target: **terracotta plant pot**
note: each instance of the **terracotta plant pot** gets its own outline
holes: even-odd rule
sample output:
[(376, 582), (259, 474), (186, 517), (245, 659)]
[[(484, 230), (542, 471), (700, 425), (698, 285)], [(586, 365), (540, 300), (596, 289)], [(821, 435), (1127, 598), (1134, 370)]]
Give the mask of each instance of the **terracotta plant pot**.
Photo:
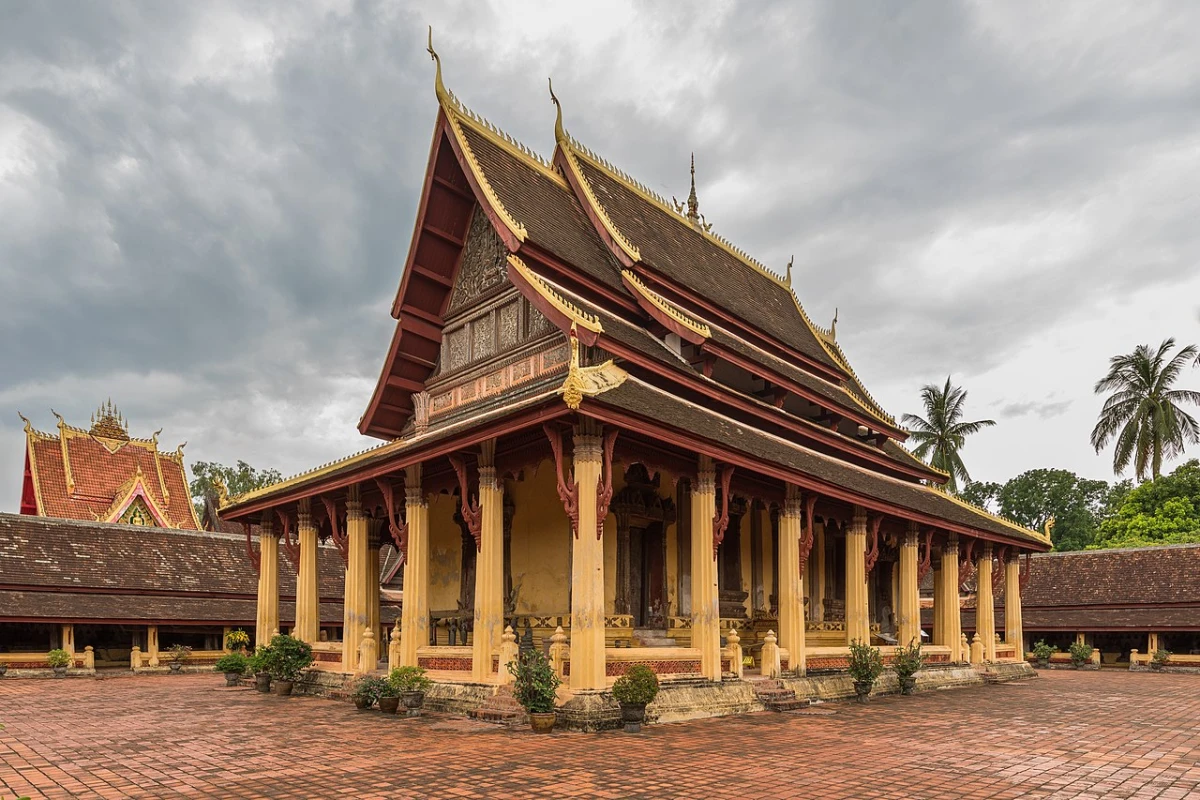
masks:
[(899, 680), (900, 689), (902, 695), (911, 695), (915, 693), (917, 682), (915, 676), (909, 676), (907, 677), (901, 677)]
[(67, 671), (67, 667), (52, 667), (54, 678), (65, 678)]
[(863, 703), (867, 703), (874, 684), (873, 682), (863, 681), (854, 681), (854, 687), (858, 702)]
[(639, 733), (642, 725), (645, 720), (646, 704), (620, 703), (622, 721), (624, 724), (624, 731), (628, 733)]
[(529, 713), (531, 727), (534, 733), (547, 734), (553, 730), (556, 722), (556, 715), (552, 712), (547, 713)]
[(370, 709), (374, 701), (369, 695), (354, 695), (352, 699), (356, 708), (359, 710), (366, 710)]
[(288, 696), (292, 695), (294, 687), (294, 682), (289, 680), (279, 680), (274, 682), (273, 689), (274, 693), (279, 696)]
[(241, 672), (225, 672), (224, 676), (226, 683), (226, 687), (235, 687), (239, 686), (241, 678)]
[(1151, 661), (1150, 664), (1150, 668), (1155, 671), (1160, 671), (1163, 667), (1163, 662)]
[(423, 705), (425, 694), (422, 690), (412, 692), (404, 692), (400, 694), (400, 699), (409, 716), (418, 716)]
[(168, 665), (172, 673), (180, 673), (182, 666), (182, 662), (170, 662)]
[(272, 681), (270, 675), (263, 673), (259, 673), (255, 675), (255, 687), (257, 691), (264, 693), (270, 692)]
[(383, 713), (388, 714), (396, 714), (400, 703), (400, 696), (385, 696), (378, 699), (379, 710)]
[(8, 670), (8, 663), (0, 663), (0, 677), (4, 676)]
[(1038, 659), (1036, 663), (1037, 667), (1043, 669), (1048, 668), (1049, 664), (1049, 659)]

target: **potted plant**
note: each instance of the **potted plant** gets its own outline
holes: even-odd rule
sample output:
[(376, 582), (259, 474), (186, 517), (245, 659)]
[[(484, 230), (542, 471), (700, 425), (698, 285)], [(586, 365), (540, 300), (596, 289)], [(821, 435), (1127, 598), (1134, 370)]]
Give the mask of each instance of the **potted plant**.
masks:
[(508, 669), (515, 679), (513, 689), (515, 698), (526, 710), (529, 715), (532, 729), (535, 733), (551, 733), (555, 724), (555, 711), (556, 690), (561, 681), (541, 652), (537, 650), (531, 650), (520, 654), (519, 659), (508, 664)]
[(371, 708), (379, 698), (384, 679), (376, 676), (366, 676), (358, 681), (355, 685), (351, 696), (357, 709), (364, 710)]
[(638, 733), (645, 718), (646, 706), (655, 699), (659, 690), (658, 680), (654, 672), (645, 665), (635, 664), (615, 682), (612, 691), (613, 697), (620, 705), (625, 732)]
[(259, 646), (248, 659), (248, 667), (255, 676), (255, 687), (257, 691), (265, 693), (269, 692), (271, 688), (271, 682), (270, 663), (274, 655), (269, 646)]
[(1069, 646), (1069, 650), (1072, 666), (1076, 669), (1080, 669), (1091, 660), (1094, 652), (1094, 647), (1078, 641), (1073, 643)]
[(250, 638), (247, 632), (241, 629), (233, 629), (226, 634), (225, 641), (225, 645), (226, 649), (233, 653), (241, 652), (243, 653), (250, 648)]
[(1159, 671), (1167, 664), (1171, 656), (1171, 652), (1163, 648), (1159, 648), (1154, 653), (1150, 662), (1150, 666), (1152, 670)]
[(923, 656), (921, 652), (921, 644), (919, 640), (913, 639), (908, 646), (896, 648), (894, 659), (894, 668), (898, 678), (901, 695), (910, 695), (915, 692), (916, 684), (915, 674), (923, 667)]
[(394, 714), (398, 711), (400, 700), (400, 691), (397, 685), (385, 678), (381, 678), (377, 688), (376, 701), (380, 711), (385, 714)]
[(295, 682), (300, 676), (313, 662), (312, 646), (289, 635), (280, 634), (273, 637), (268, 648), (269, 652), (267, 667), (274, 685), (274, 693), (280, 696), (288, 696), (292, 694)]
[(168, 651), (170, 660), (169, 665), (171, 672), (178, 673), (184, 664), (191, 656), (192, 647), (176, 643), (169, 648)]
[(398, 689), (400, 699), (406, 709), (409, 716), (417, 716), (423, 704), (425, 694), (433, 683), (430, 679), (426, 677), (424, 669), (416, 666), (405, 666), (392, 669), (387, 681)]
[(241, 677), (247, 670), (250, 658), (239, 652), (225, 654), (214, 663), (214, 671), (223, 673), (225, 678), (227, 687), (235, 687), (239, 685)]
[(856, 639), (850, 643), (849, 668), (849, 674), (854, 683), (854, 687), (857, 699), (861, 703), (866, 703), (875, 683), (883, 669), (882, 657), (879, 649), (863, 643)]
[(71, 663), (72, 659), (69, 653), (63, 649), (59, 648), (49, 651), (47, 657), (47, 662), (52, 669), (55, 677), (60, 678), (65, 677), (68, 667)]
[(1053, 654), (1057, 652), (1058, 648), (1048, 644), (1043, 640), (1039, 640), (1033, 647), (1033, 651), (1038, 668), (1043, 668), (1047, 667)]

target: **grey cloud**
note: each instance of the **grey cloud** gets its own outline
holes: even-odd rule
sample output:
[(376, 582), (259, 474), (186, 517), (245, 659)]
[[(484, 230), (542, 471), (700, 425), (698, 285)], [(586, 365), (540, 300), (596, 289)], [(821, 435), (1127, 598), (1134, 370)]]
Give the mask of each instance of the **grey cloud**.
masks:
[(1072, 402), (1068, 400), (1058, 401), (1045, 401), (1028, 400), (1007, 403), (998, 408), (998, 415), (1003, 418), (1010, 418), (1034, 415), (1042, 419), (1048, 419), (1062, 415), (1071, 407)]

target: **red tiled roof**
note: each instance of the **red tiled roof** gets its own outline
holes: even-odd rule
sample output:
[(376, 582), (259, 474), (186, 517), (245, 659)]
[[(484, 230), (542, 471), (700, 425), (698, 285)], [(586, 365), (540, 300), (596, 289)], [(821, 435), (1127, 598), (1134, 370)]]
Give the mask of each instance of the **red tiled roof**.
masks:
[[(1047, 553), (1032, 556), (1029, 581), (1022, 594), (1022, 608), (1097, 605), (1115, 606), (1200, 604), (1200, 543), (1169, 546)], [(997, 591), (997, 602), (1003, 602), (1003, 586)]]
[(107, 520), (114, 503), (140, 469), (144, 487), (153, 501), (165, 514), (170, 526), (194, 530), (198, 528), (182, 458), (176, 454), (161, 453), (151, 441), (100, 438), (79, 429), (62, 426), (73, 489), (69, 488), (60, 435), (28, 430), (27, 441), (40, 516), (91, 521)]

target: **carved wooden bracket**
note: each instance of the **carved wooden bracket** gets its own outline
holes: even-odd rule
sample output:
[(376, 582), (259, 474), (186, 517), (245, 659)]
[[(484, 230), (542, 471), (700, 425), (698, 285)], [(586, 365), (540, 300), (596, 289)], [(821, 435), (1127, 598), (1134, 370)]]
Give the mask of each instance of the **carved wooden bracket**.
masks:
[(603, 447), (602, 475), (598, 477), (596, 514), (597, 520), (597, 539), (602, 538), (604, 522), (608, 513), (610, 503), (613, 495), (612, 480), (612, 457), (619, 431), (614, 428), (605, 432)]
[(395, 494), (395, 488), (391, 483), (382, 478), (376, 477), (375, 482), (383, 497), (387, 518), (389, 533), (402, 559), (407, 557), (408, 525), (404, 515), (396, 511)]
[(724, 535), (728, 527), (729, 517), (730, 486), (734, 470), (733, 465), (725, 465), (721, 468), (719, 479), (722, 497), (720, 510), (713, 517), (713, 550), (714, 560), (716, 559), (719, 547), (723, 541)]
[(1023, 593), (1031, 577), (1031, 553), (1025, 553), (1019, 576), (1019, 583), (1020, 589)]
[(868, 520), (868, 534), (870, 541), (870, 547), (865, 551), (864, 558), (865, 575), (869, 577), (878, 559), (880, 553), (879, 548), (879, 530), (883, 519), (883, 515), (872, 515)]
[(804, 505), (804, 535), (800, 541), (799, 552), (799, 566), (800, 574), (803, 575), (816, 536), (813, 531), (815, 506), (818, 499), (817, 494), (810, 494), (805, 496)]
[(1004, 566), (1007, 553), (1009, 547), (1005, 546), (998, 550), (997, 555), (992, 568), (992, 579), (993, 591), (1003, 581), (1004, 575)]
[(927, 529), (925, 538), (923, 554), (919, 560), (917, 571), (917, 581), (918, 587), (922, 583), (932, 566), (932, 540), (934, 533), (934, 529)]
[(574, 536), (578, 538), (579, 508), (578, 510), (579, 486), (574, 477), (573, 470), (564, 465), (562, 434), (559, 429), (549, 424), (544, 424), (543, 429), (552, 449), (555, 465), (555, 474), (559, 498), (569, 519)]
[(454, 455), (450, 455), (449, 460), (457, 476), (461, 499), (461, 515), (476, 543), (477, 552), (481, 550), (481, 514), (478, 499), (470, 500), (467, 483), (467, 472), (465, 464), (461, 457)]
[(283, 535), (284, 547), (286, 552), (293, 565), (295, 572), (298, 574), (300, 566), (300, 548), (298, 542), (292, 541), (292, 523), (291, 516), (279, 509), (275, 509), (276, 515), (280, 521), (284, 536)]
[(960, 579), (959, 588), (961, 588), (972, 575), (974, 571), (973, 550), (977, 539), (972, 538), (967, 540), (967, 544), (960, 557)]
[(252, 543), (251, 530), (251, 524), (248, 522), (243, 522), (242, 525), (244, 529), (246, 540), (246, 551), (248, 558), (256, 573), (260, 573), (261, 558), (259, 553), (255, 551)]
[(348, 543), (345, 529), (339, 529), (336, 500), (326, 496), (320, 496), (321, 500), (330, 523), (332, 540), (337, 547), (344, 564), (348, 564)]

